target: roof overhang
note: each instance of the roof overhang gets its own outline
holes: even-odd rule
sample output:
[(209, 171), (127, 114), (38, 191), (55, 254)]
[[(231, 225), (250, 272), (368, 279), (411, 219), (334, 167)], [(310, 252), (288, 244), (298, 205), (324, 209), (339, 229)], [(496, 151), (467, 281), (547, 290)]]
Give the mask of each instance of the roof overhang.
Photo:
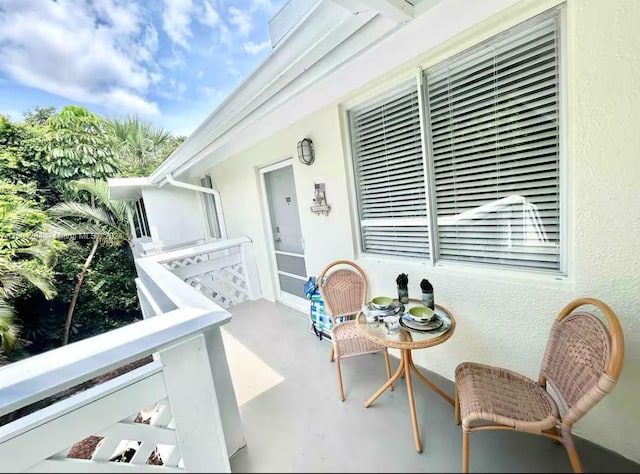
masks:
[(141, 197), (143, 188), (154, 186), (153, 185), (148, 177), (129, 177), (127, 178), (112, 178), (108, 179), (109, 199), (113, 201), (134, 201)]
[[(150, 177), (150, 182), (162, 185), (168, 173), (179, 176), (204, 158), (209, 157), (239, 131), (257, 119), (266, 116), (287, 101), (319, 80), (325, 77), (353, 58), (412, 20), (419, 6), (421, 13), (441, 0), (318, 0), (278, 42), (269, 55), (159, 167)], [(314, 110), (301, 110), (302, 116)], [(216, 161), (222, 161), (226, 157), (217, 157)], [(290, 117), (291, 122), (300, 117)]]

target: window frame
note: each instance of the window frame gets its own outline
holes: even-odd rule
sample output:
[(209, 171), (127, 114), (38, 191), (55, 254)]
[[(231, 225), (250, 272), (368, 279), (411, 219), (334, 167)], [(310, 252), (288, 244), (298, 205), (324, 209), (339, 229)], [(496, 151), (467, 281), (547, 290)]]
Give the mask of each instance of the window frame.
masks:
[(141, 195), (134, 203), (134, 226), (135, 238), (151, 237), (150, 228), (147, 215), (146, 208), (144, 204), (144, 199)]
[[(360, 191), (360, 183), (356, 173), (356, 159), (353, 136), (354, 129), (349, 118), (351, 111), (372, 106), (378, 103), (382, 103), (400, 93), (405, 89), (415, 95), (417, 103), (421, 154), (423, 170), (426, 170), (425, 165), (424, 131), (421, 125), (423, 113), (421, 101), (422, 92), (416, 74), (395, 81), (383, 89), (363, 100), (343, 109), (348, 138), (349, 169), (352, 176), (354, 213), (357, 217), (357, 226), (359, 237), (359, 249), (361, 253), (378, 257), (414, 261), (421, 257), (384, 253), (367, 253), (363, 251), (365, 244), (365, 236), (362, 228), (373, 227), (386, 227), (399, 228), (408, 227), (415, 228), (426, 227), (429, 239), (431, 238), (430, 231), (430, 215), (409, 217), (389, 217), (361, 218), (361, 205), (359, 201)], [(426, 185), (426, 172), (422, 179), (425, 187), (425, 203), (427, 211), (429, 206)], [(426, 257), (430, 260), (434, 257), (430, 254)], [(431, 246), (428, 247), (431, 252)]]
[[(224, 224), (220, 214), (221, 209), (215, 195), (206, 192), (202, 192), (202, 203), (206, 224), (206, 230), (208, 238), (213, 239), (220, 240), (225, 238)], [(205, 174), (198, 178), (197, 185), (204, 188), (213, 190), (213, 182), (210, 174)]]
[[(571, 257), (569, 242), (570, 238), (568, 222), (570, 214), (569, 203), (568, 164), (566, 139), (567, 125), (567, 66), (566, 62), (567, 40), (566, 12), (563, 5), (559, 5), (508, 26), (488, 37), (466, 47), (461, 51), (453, 51), (440, 57), (430, 64), (421, 64), (417, 66), (414, 76), (418, 86), (420, 125), (425, 175), (424, 183), (426, 188), (429, 241), (429, 258), (398, 256), (366, 252), (362, 243), (363, 231), (359, 208), (356, 173), (349, 115), (350, 110), (387, 93), (407, 80), (406, 75), (401, 79), (378, 86), (366, 99), (353, 100), (343, 105), (342, 115), (347, 133), (347, 141), (346, 145), (349, 171), (351, 176), (353, 224), (358, 242), (357, 247), (358, 254), (365, 258), (392, 261), (402, 261), (435, 267), (458, 269), (475, 268), (482, 271), (540, 275), (558, 280), (565, 280), (569, 275), (569, 264)], [(557, 83), (558, 145), (558, 203), (559, 209), (558, 232), (559, 236), (558, 251), (558, 269), (542, 269), (483, 262), (444, 260), (440, 257), (436, 205), (434, 166), (427, 94), (426, 71), (431, 68), (455, 61), (464, 55), (490, 45), (553, 17), (557, 17), (558, 43), (556, 52), (558, 77)]]

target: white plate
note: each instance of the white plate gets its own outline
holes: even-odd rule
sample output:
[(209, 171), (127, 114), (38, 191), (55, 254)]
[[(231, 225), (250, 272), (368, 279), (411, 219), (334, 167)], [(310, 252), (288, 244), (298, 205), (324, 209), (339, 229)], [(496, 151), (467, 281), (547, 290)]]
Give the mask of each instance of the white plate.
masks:
[(440, 328), (444, 324), (444, 320), (436, 313), (433, 318), (423, 323), (417, 322), (407, 313), (405, 313), (400, 320), (401, 325), (406, 328), (411, 330), (420, 331), (426, 332), (435, 330)]
[(375, 312), (379, 317), (383, 317), (387, 315), (395, 314), (399, 314), (399, 313), (404, 311), (404, 306), (400, 303), (394, 301), (391, 306), (385, 309), (376, 308), (370, 301), (367, 306), (370, 312)]

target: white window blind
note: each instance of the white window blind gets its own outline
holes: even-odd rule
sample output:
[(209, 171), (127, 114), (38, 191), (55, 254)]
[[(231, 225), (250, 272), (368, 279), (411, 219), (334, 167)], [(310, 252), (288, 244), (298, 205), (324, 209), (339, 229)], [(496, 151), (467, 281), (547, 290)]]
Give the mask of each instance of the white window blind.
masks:
[(349, 111), (349, 118), (353, 159), (359, 210), (362, 244), (362, 251), (375, 254), (426, 258), (430, 257), (426, 198), (418, 94), (416, 83), (412, 81), (382, 96)]
[(559, 48), (559, 19), (555, 16), (502, 36), (499, 40), (475, 49), (454, 60), (426, 71), (429, 129), (437, 218), (438, 259), (485, 263), (560, 272), (560, 203), (558, 62)]

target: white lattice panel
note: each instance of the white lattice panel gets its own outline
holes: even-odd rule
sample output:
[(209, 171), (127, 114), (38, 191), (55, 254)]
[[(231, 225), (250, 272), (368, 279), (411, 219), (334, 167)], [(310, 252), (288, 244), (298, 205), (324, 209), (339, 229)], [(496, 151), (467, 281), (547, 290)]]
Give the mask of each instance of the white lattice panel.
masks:
[(181, 278), (188, 284), (196, 289), (222, 307), (226, 308), (249, 299), (250, 295), (245, 266), (239, 254), (217, 253), (219, 254), (207, 253), (174, 260), (163, 264)]
[(225, 267), (218, 270), (205, 273), (205, 274), (187, 278), (185, 281), (221, 306), (225, 308), (244, 301), (249, 298), (247, 285), (242, 265), (235, 265), (230, 267)]
[(208, 261), (209, 259), (207, 254), (201, 254), (203, 255), (198, 255), (175, 260), (167, 262), (163, 265), (170, 270), (173, 270), (193, 265), (200, 263), (204, 261)]

